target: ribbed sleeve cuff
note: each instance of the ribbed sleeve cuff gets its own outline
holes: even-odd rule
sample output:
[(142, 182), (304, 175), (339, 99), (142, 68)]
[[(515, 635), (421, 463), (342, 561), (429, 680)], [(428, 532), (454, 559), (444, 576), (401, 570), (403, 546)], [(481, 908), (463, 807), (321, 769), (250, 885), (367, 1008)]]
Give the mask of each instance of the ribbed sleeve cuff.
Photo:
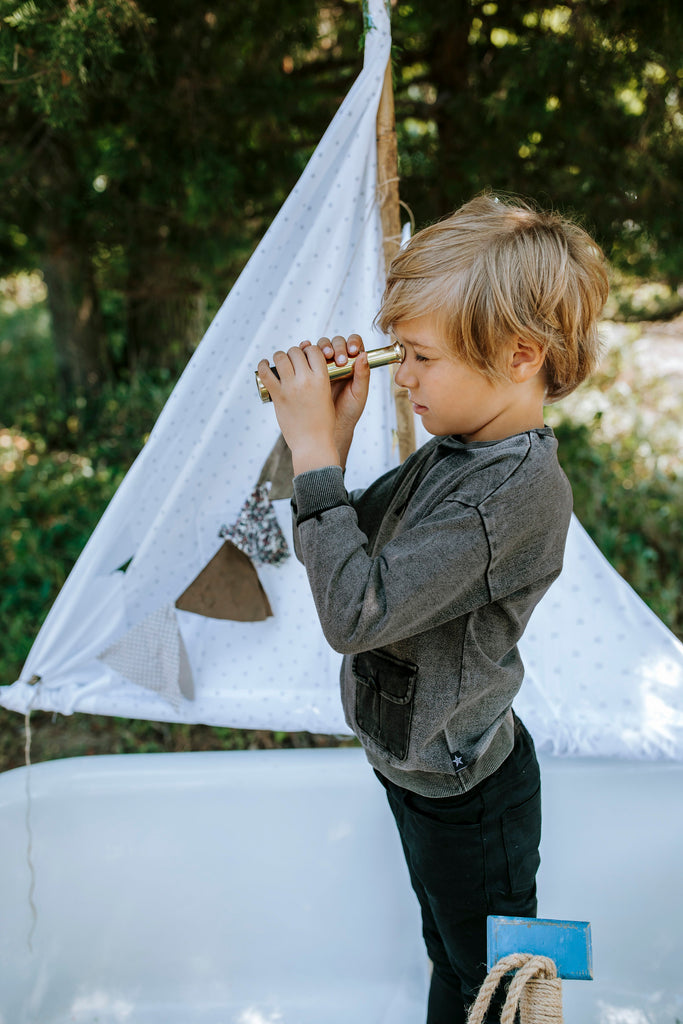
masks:
[(293, 507), (297, 526), (309, 519), (329, 509), (348, 504), (348, 496), (344, 483), (343, 472), (339, 466), (330, 466), (325, 468), (306, 471), (293, 478)]

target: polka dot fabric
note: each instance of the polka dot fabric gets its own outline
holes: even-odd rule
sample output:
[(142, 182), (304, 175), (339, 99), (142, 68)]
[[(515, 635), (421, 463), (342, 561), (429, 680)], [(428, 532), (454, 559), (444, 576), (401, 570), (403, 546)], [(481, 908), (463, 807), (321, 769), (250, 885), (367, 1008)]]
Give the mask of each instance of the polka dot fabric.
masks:
[[(114, 497), (48, 615), (17, 684), (0, 688), (0, 700), (8, 707), (27, 706), (165, 720), (336, 732), (345, 730), (337, 690), (338, 659), (324, 644), (301, 565), (293, 558), (257, 569), (275, 615), (264, 622), (242, 623), (210, 619), (174, 609), (176, 632), (167, 611), (220, 548), (222, 526), (237, 523), (279, 433), (273, 407), (260, 402), (253, 373), (260, 357), (322, 335), (360, 333), (369, 349), (388, 342), (371, 328), (385, 282), (377, 189), (376, 114), (391, 44), (387, 12), (382, 0), (372, 0), (363, 68), (302, 175), (206, 333), (161, 414), (146, 445)], [(398, 462), (393, 443), (395, 420), (388, 368), (373, 371), (368, 408), (346, 473), (350, 487), (359, 487)], [(196, 698), (180, 700), (170, 683), (177, 657), (171, 657), (163, 674), (153, 669), (162, 633), (152, 627), (161, 621), (176, 650), (188, 651)], [(288, 501), (275, 501), (274, 513), (291, 548)], [(133, 651), (146, 666), (143, 678), (127, 661)], [(37, 688), (28, 682), (37, 675), (41, 681)]]
[(574, 517), (569, 532), (563, 572), (534, 612), (519, 646), (527, 673), (515, 706), (542, 750), (556, 754), (635, 758), (683, 758), (683, 646), (614, 570)]
[[(210, 619), (174, 609), (173, 603), (221, 547), (220, 527), (235, 523), (279, 434), (272, 407), (259, 401), (253, 374), (259, 359), (308, 338), (358, 331), (370, 349), (385, 342), (370, 329), (383, 288), (382, 244), (376, 184), (375, 118), (391, 41), (383, 0), (371, 0), (364, 67), (301, 177), (214, 320), (167, 403), (147, 443), (110, 504), (54, 604), (34, 644), (19, 681), (0, 689), (0, 704), (23, 713), (29, 708), (251, 728), (338, 733), (346, 732), (338, 694), (339, 657), (324, 643), (302, 566), (293, 558), (257, 569), (274, 614), (264, 622), (244, 623)], [(574, 519), (563, 573), (534, 613), (520, 647), (528, 674), (515, 705), (543, 750), (558, 754), (639, 758), (683, 757), (683, 647), (612, 569)], [(349, 488), (361, 487), (396, 463), (395, 422), (388, 369), (372, 371), (370, 401), (355, 442), (346, 475)], [(151, 689), (130, 678), (138, 673), (126, 660), (133, 644), (148, 644), (139, 660), (149, 659), (160, 639), (162, 621), (172, 647), (168, 662), (174, 667), (187, 654), (194, 683), (194, 700), (169, 690), (150, 661)], [(272, 507), (290, 548), (289, 503), (278, 499)]]

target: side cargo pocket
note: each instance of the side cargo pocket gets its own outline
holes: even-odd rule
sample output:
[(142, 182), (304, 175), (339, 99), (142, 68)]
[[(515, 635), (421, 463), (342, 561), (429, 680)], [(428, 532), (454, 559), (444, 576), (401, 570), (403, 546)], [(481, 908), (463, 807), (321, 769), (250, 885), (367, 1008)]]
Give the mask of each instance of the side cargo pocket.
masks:
[(504, 812), (502, 818), (502, 828), (510, 887), (512, 894), (526, 892), (534, 888), (536, 874), (540, 865), (539, 849), (541, 837), (541, 792), (539, 787), (535, 793), (521, 805)]
[(355, 655), (352, 664), (352, 668), (356, 682), (356, 721), (360, 729), (377, 744), (400, 760), (404, 760), (408, 752), (417, 666), (380, 651), (368, 651)]

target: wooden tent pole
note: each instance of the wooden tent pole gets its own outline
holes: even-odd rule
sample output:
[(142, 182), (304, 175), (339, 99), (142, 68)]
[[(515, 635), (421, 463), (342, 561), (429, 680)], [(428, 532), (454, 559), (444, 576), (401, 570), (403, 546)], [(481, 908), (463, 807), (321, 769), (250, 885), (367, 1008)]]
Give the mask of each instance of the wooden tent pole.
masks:
[[(387, 64), (377, 117), (377, 152), (378, 162), (377, 177), (383, 239), (385, 269), (387, 273), (391, 261), (400, 248), (401, 227), (399, 197), (398, 157), (391, 61), (391, 57)], [(394, 387), (400, 461), (404, 461), (416, 448), (414, 417), (407, 390)]]

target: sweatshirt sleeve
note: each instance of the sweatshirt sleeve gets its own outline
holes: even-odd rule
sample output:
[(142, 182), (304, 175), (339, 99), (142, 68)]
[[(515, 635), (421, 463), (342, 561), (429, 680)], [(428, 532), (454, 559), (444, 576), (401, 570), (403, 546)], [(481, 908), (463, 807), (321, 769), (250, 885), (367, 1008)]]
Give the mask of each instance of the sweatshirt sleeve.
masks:
[(357, 515), (344, 486), (341, 470), (335, 466), (298, 475), (294, 480), (295, 545), (306, 570), (322, 629), (330, 645), (340, 653), (354, 653), (391, 644), (439, 625), (486, 604), (491, 599), (485, 569), (490, 558), (486, 533), (478, 510), (449, 499), (413, 527), (397, 534), (375, 555), (369, 554), (367, 537), (359, 527)]
[[(343, 472), (340, 467), (330, 466), (323, 469), (308, 471), (294, 478), (294, 492), (291, 502), (293, 538), (296, 557), (303, 563), (304, 559), (299, 537), (298, 526), (308, 519), (337, 506), (350, 503), (348, 494), (344, 485)], [(295, 481), (299, 481), (298, 488)]]

